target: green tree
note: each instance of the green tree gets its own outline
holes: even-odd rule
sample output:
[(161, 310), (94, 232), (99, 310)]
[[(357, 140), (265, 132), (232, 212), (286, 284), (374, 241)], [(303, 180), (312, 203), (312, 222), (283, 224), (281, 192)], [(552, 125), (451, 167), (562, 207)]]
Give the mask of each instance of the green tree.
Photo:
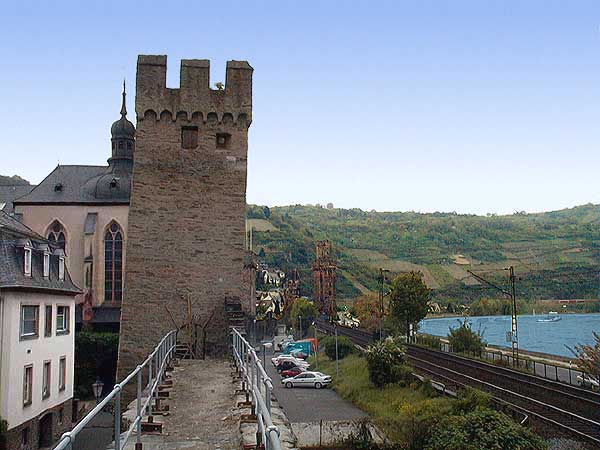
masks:
[(403, 347), (395, 340), (391, 338), (387, 338), (370, 345), (365, 353), (366, 357), (370, 380), (376, 387), (382, 387), (390, 383), (398, 381), (406, 375), (406, 370), (404, 370), (405, 354)]
[(471, 353), (479, 355), (486, 344), (481, 333), (473, 330), (467, 319), (466, 318), (459, 328), (449, 330), (448, 340), (454, 352), (459, 353)]
[(301, 326), (301, 332), (303, 336), (319, 313), (314, 304), (309, 300), (305, 298), (299, 298), (294, 302), (290, 312), (291, 320), (294, 327), (299, 329)]
[(428, 301), (430, 297), (430, 291), (427, 287), (420, 272), (411, 271), (411, 272), (400, 274), (393, 280), (389, 301), (391, 319), (398, 328), (405, 331), (408, 339), (410, 324), (417, 323), (427, 315), (428, 309)]
[(424, 450), (503, 450), (507, 449), (516, 450), (546, 450), (547, 446), (541, 438), (522, 426), (514, 423), (508, 416), (492, 410), (483, 408), (478, 408), (466, 414), (450, 416), (440, 421)]

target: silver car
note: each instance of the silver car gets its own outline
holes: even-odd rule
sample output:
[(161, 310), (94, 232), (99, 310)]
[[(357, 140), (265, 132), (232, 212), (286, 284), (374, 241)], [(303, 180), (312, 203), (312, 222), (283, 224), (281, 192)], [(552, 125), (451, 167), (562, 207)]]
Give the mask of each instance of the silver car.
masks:
[(332, 380), (331, 376), (318, 372), (307, 371), (299, 374), (293, 377), (286, 378), (282, 380), (282, 384), (287, 388), (298, 387), (310, 387), (318, 389), (322, 388), (330, 384)]

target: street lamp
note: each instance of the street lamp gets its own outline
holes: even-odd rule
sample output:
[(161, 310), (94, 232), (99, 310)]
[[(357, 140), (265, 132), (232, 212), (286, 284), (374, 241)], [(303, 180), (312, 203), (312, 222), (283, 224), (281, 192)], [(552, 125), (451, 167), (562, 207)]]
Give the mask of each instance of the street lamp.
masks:
[(317, 370), (318, 368), (318, 354), (319, 350), (318, 348), (317, 329), (316, 324), (313, 320), (312, 324), (314, 332), (314, 345), (315, 349), (316, 365)]
[(263, 369), (266, 365), (266, 351), (267, 347), (269, 349), (273, 347), (273, 343), (271, 342), (262, 342), (263, 358)]
[(101, 399), (102, 395), (104, 384), (100, 379), (98, 376), (96, 380), (92, 385), (92, 388), (93, 394), (96, 400), (97, 404), (100, 402), (100, 397)]
[(299, 337), (301, 340), (303, 336), (302, 329), (302, 316), (300, 315), (298, 316), (299, 320)]

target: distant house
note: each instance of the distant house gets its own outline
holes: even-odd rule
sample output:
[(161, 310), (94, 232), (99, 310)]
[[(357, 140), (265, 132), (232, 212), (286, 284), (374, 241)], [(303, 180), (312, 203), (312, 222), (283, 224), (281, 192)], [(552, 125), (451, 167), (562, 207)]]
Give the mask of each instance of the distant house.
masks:
[(75, 296), (81, 292), (72, 282), (65, 261), (65, 253), (61, 247), (46, 240), (6, 213), (0, 211), (0, 417), (8, 423), (7, 448), (14, 449), (34, 450), (51, 446), (61, 434), (72, 427), (72, 410), (74, 358), (74, 332)]
[(36, 186), (27, 184), (9, 177), (0, 177), (0, 210), (8, 214), (12, 215), (14, 211), (13, 206), (13, 201), (31, 192), (31, 190)]

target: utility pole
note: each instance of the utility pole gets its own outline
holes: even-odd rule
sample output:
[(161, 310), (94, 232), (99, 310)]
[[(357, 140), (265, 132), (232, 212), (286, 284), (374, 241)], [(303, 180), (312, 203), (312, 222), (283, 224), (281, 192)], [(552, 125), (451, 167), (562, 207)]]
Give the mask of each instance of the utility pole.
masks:
[(511, 341), (513, 361), (513, 365), (517, 365), (518, 351), (517, 312), (515, 283), (516, 279), (514, 272), (514, 266), (503, 269), (509, 271), (509, 279), (511, 287), (510, 292), (500, 287), (469, 270), (467, 272), (479, 281), (501, 292), (511, 300)]
[(515, 358), (518, 358), (517, 321), (516, 291), (515, 288), (515, 279), (514, 268), (515, 267), (511, 266), (507, 269), (509, 270), (509, 274), (511, 286), (512, 312), (511, 324), (512, 338), (513, 363), (515, 362)]
[(384, 285), (385, 277), (384, 273), (389, 272), (389, 269), (379, 268), (379, 279), (380, 283), (379, 290), (379, 306), (380, 310), (379, 331), (379, 340), (383, 339), (383, 325), (385, 312), (384, 305), (384, 296), (385, 298), (384, 289)]

